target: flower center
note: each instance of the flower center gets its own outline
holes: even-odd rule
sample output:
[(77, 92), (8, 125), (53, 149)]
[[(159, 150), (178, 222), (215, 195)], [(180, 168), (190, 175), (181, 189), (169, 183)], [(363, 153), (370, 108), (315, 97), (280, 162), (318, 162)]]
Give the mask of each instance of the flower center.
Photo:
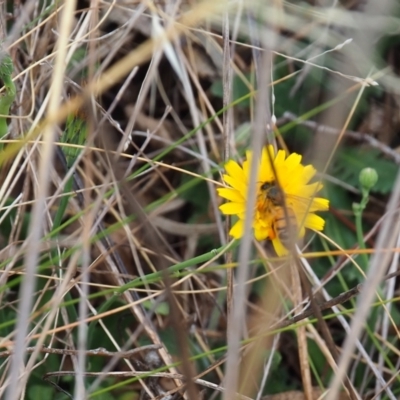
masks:
[(276, 207), (271, 199), (268, 198), (263, 191), (260, 191), (257, 197), (256, 210), (257, 210), (258, 218), (264, 221), (264, 223), (269, 224), (271, 219), (272, 219), (274, 214), (274, 210)]

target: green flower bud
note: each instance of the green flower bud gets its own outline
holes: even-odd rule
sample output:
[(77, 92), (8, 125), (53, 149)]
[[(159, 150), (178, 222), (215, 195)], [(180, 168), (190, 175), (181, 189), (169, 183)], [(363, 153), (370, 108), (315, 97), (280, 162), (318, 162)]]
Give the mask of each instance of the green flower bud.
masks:
[(374, 168), (365, 168), (361, 170), (359, 177), (359, 181), (363, 189), (367, 190), (368, 191), (372, 188), (374, 187), (378, 180), (378, 174)]

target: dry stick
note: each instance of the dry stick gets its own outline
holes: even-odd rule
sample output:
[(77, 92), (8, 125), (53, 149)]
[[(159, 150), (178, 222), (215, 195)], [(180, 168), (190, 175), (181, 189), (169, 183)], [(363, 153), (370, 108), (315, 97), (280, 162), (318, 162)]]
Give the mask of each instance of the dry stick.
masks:
[[(228, 105), (230, 104), (232, 96), (232, 76), (231, 57), (230, 40), (229, 17), (229, 13), (225, 13), (223, 23), (223, 106), (226, 110), (223, 114), (223, 132), (224, 154), (224, 161), (227, 162), (230, 158), (231, 135), (232, 129), (232, 109)], [(227, 268), (227, 291), (226, 295), (227, 313), (227, 335), (230, 329), (230, 317), (232, 313), (233, 303), (234, 273), (233, 268)], [(233, 261), (233, 255), (231, 250), (225, 253), (225, 261), (226, 265), (230, 265)], [(228, 237), (231, 226), (231, 218), (226, 218), (226, 237)]]
[[(246, 291), (246, 283), (248, 279), (249, 270), (248, 265), (250, 258), (252, 234), (251, 234), (254, 209), (256, 202), (256, 182), (259, 166), (259, 161), (260, 151), (265, 141), (265, 132), (269, 142), (272, 142), (270, 103), (269, 91), (270, 75), (264, 71), (271, 71), (272, 59), (273, 55), (269, 49), (273, 48), (272, 43), (267, 43), (266, 50), (261, 56), (259, 68), (260, 73), (257, 77), (258, 89), (253, 130), (251, 141), (251, 146), (253, 153), (250, 169), (250, 177), (247, 189), (248, 192), (246, 206), (243, 234), (239, 250), (239, 264), (237, 274), (237, 278), (238, 285), (235, 291), (235, 306), (232, 315), (232, 324), (235, 328), (228, 333), (228, 344), (229, 346), (226, 379), (227, 390), (223, 398), (225, 400), (231, 400), (238, 384), (240, 393), (248, 394), (252, 392), (256, 393), (257, 389), (254, 385), (254, 380), (246, 380), (243, 373), (240, 377), (238, 371), (240, 343), (240, 336), (245, 320), (247, 294)], [(260, 371), (264, 362), (260, 358), (260, 349), (253, 348), (248, 356), (246, 360), (242, 361), (241, 368), (246, 371), (250, 372), (248, 365), (254, 366), (254, 371)]]
[[(320, 311), (323, 311), (331, 308), (337, 305), (342, 304), (348, 301), (353, 297), (360, 293), (362, 289), (362, 285), (358, 283), (358, 285), (347, 291), (328, 301), (322, 303), (316, 302), (314, 298), (314, 304), (316, 304)], [(275, 329), (281, 329), (289, 326), (302, 320), (310, 317), (315, 314), (314, 309), (311, 307), (299, 314), (278, 324)], [(397, 273), (400, 274), (400, 271)]]
[[(86, 350), (85, 353), (88, 356), (112, 357), (127, 358), (131, 358), (135, 354), (146, 351), (157, 350), (161, 348), (161, 345), (152, 344), (139, 347), (131, 350), (123, 351), (111, 352), (104, 348), (99, 348), (91, 350)], [(39, 349), (39, 353), (50, 354), (64, 355), (76, 356), (80, 350), (51, 348), (43, 346)], [(13, 349), (12, 350), (0, 352), (0, 358), (9, 356), (13, 353)], [(33, 353), (37, 348), (36, 346), (27, 348), (26, 353), (29, 354)]]
[[(297, 330), (297, 339), (301, 376), (303, 387), (306, 400), (313, 400), (312, 385), (310, 367), (308, 359), (308, 350), (306, 334), (306, 326), (299, 326)], [(295, 307), (298, 307), (301, 303), (303, 299), (302, 291), (301, 278), (301, 273), (297, 267), (296, 262), (290, 262), (290, 268), (292, 272), (292, 278), (293, 302)]]
[(262, 377), (259, 387), (259, 392), (258, 390), (257, 396), (255, 400), (261, 400), (262, 398), (262, 393), (264, 390), (267, 380), (268, 377), (270, 373), (273, 368), (273, 364), (275, 353), (276, 355), (278, 345), (280, 340), (280, 335), (276, 334), (273, 339), (273, 342), (271, 346), (271, 350), (264, 365)]
[[(77, 359), (77, 372), (75, 383), (74, 394), (78, 399), (87, 397), (87, 388), (84, 381), (84, 374), (86, 367), (86, 356), (88, 325), (85, 321), (88, 314), (88, 300), (90, 276), (89, 272), (91, 245), (91, 232), (95, 219), (95, 211), (85, 213), (82, 217), (83, 226), (82, 229), (82, 256), (81, 270), (79, 303), (78, 307), (79, 313), (80, 323), (77, 328), (77, 346), (78, 350)], [(95, 53), (96, 43), (96, 32), (93, 28), (98, 24), (98, 16), (97, 14), (99, 5), (97, 3), (97, 9), (90, 14), (89, 23), (88, 70), (88, 80), (90, 81), (94, 78), (96, 59)], [(92, 107), (94, 104), (93, 97), (87, 97), (85, 107), (87, 119), (86, 139), (89, 144), (94, 138), (96, 121)], [(91, 166), (93, 164), (93, 151), (86, 149), (83, 166), (85, 171), (84, 176), (84, 187), (90, 187), (90, 183), (93, 179), (93, 172)], [(83, 195), (85, 205), (89, 206), (92, 201), (90, 192), (86, 191)]]
[[(339, 354), (337, 350), (333, 339), (326, 322), (323, 318), (322, 314), (321, 309), (318, 305), (313, 295), (311, 285), (303, 269), (298, 257), (294, 257), (299, 272), (300, 278), (305, 289), (307, 295), (309, 299), (311, 308), (317, 320), (317, 325), (321, 331), (323, 337), (329, 350), (334, 358), (335, 362), (338, 362), (339, 358)], [(344, 383), (348, 391), (351, 400), (358, 400), (359, 398), (349, 379), (346, 374), (344, 378)]]
[[(6, 28), (6, 0), (0, 0), (0, 46), (3, 43), (7, 35)], [(0, 55), (0, 65), (2, 61), (2, 58), (1, 60), (2, 55)]]

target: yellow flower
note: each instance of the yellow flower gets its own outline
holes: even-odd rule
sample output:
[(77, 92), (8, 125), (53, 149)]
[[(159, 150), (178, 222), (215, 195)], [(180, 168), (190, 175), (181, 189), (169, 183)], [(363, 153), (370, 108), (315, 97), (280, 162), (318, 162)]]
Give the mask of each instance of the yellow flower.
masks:
[[(257, 181), (257, 192), (253, 223), (254, 235), (257, 240), (270, 239), (278, 256), (287, 254), (287, 245), (295, 234), (296, 239), (304, 236), (306, 227), (320, 232), (323, 228), (325, 221), (314, 212), (329, 210), (329, 201), (323, 198), (315, 197), (315, 193), (323, 187), (320, 182), (308, 184), (317, 171), (312, 165), (301, 165), (301, 155), (293, 153), (287, 157), (284, 151), (280, 149), (276, 154), (271, 144), (262, 150)], [(225, 166), (226, 173), (223, 178), (228, 187), (216, 189), (220, 196), (229, 201), (219, 207), (225, 215), (237, 215), (238, 220), (230, 230), (230, 235), (237, 239), (242, 237), (244, 228), (245, 208), (246, 208), (252, 152), (248, 151), (246, 155), (247, 160), (241, 166), (233, 160), (228, 161)]]

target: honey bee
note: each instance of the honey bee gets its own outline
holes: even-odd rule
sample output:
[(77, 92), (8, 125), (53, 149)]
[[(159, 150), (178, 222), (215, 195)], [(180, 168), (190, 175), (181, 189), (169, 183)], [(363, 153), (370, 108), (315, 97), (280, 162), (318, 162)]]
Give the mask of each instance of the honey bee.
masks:
[(293, 242), (298, 229), (296, 217), (293, 210), (285, 204), (285, 200), (283, 192), (275, 182), (266, 182), (261, 185), (260, 189), (265, 198), (266, 206), (269, 210), (268, 211), (272, 214), (273, 218), (272, 228), (276, 236), (287, 249)]

